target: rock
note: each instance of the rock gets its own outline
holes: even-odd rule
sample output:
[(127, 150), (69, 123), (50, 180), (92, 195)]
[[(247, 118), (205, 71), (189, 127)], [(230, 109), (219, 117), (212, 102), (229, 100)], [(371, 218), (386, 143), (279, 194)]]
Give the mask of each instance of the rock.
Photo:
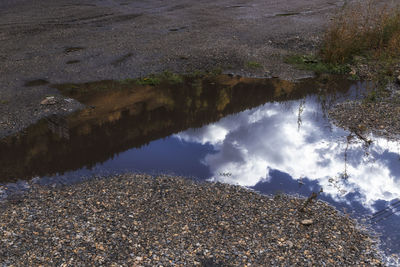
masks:
[(307, 226), (313, 224), (313, 220), (311, 219), (305, 219), (301, 221), (301, 225), (302, 224)]
[(288, 241), (285, 242), (288, 247), (291, 248), (294, 246), (293, 242), (292, 242), (288, 240)]
[(396, 81), (399, 85), (400, 83), (400, 74), (398, 77), (397, 75)]
[(40, 104), (43, 105), (52, 105), (56, 104), (56, 100), (54, 96), (49, 96), (51, 97), (47, 97), (43, 100), (42, 100)]

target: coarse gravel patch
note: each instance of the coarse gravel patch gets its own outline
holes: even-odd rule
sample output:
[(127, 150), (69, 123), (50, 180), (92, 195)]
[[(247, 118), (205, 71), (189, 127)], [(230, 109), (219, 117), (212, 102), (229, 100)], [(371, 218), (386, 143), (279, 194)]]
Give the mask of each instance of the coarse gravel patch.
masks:
[(341, 214), (326, 203), (318, 201), (306, 206), (305, 211), (300, 211), (306, 200), (285, 195), (267, 197), (242, 187), (218, 183), (196, 182), (188, 179), (166, 176), (154, 177), (143, 175), (126, 174), (87, 181), (76, 185), (57, 188), (37, 186), (25, 195), (0, 203), (0, 262), (2, 266), (84, 266), (88, 265), (107, 266), (259, 266), (381, 266), (380, 254), (375, 248), (375, 244), (368, 234), (358, 226), (355, 221)]
[(343, 103), (339, 103), (328, 112), (329, 116), (332, 120), (334, 124), (338, 125), (338, 126), (359, 134), (372, 133), (377, 136), (381, 136), (389, 139), (396, 140), (400, 140), (400, 121), (399, 117), (400, 113), (400, 97), (398, 93), (386, 98), (373, 101), (368, 101), (364, 100), (360, 101), (348, 101)]

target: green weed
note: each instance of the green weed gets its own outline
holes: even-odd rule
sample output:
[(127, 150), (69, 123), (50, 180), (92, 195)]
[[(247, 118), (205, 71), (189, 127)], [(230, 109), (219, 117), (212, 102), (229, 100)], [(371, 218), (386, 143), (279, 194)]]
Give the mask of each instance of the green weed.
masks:
[(184, 82), (183, 76), (175, 73), (173, 73), (169, 71), (165, 71), (159, 75), (159, 76), (160, 81), (162, 81), (166, 82), (170, 84), (180, 84)]
[(138, 85), (146, 86), (145, 85), (155, 86), (160, 84), (161, 82), (161, 80), (159, 78), (155, 77), (145, 77), (143, 78), (137, 79), (136, 82)]
[(293, 65), (300, 69), (306, 70), (313, 71), (318, 74), (326, 73), (333, 74), (345, 74), (349, 73), (351, 69), (348, 65), (340, 64), (336, 64), (328, 63), (324, 62), (316, 56), (312, 55), (292, 55), (285, 58), (285, 62)]
[(259, 63), (254, 61), (250, 61), (246, 63), (246, 67), (250, 69), (257, 69), (262, 68), (262, 65)]

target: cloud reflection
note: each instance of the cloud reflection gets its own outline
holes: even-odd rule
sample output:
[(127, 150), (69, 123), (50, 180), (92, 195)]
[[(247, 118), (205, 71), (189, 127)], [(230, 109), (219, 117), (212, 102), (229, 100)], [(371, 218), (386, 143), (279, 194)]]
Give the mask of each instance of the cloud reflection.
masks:
[[(371, 137), (374, 141), (372, 145), (366, 148), (362, 141), (353, 139), (348, 144), (347, 137), (349, 133), (332, 125), (326, 120), (315, 98), (310, 97), (304, 100), (281, 103), (268, 103), (262, 106), (223, 118), (217, 123), (198, 129), (193, 129), (181, 133), (175, 136), (186, 141), (212, 145), (217, 153), (209, 154), (204, 158), (204, 162), (210, 169), (213, 174), (213, 180), (246, 186), (253, 186), (262, 181), (270, 180), (269, 170), (278, 170), (288, 174), (294, 179), (306, 177), (311, 180), (315, 180), (323, 187), (325, 194), (329, 194), (335, 201), (345, 201), (345, 195), (356, 192), (360, 197), (359, 201), (366, 207), (372, 209), (374, 203), (378, 200), (390, 201), (400, 196), (400, 186), (399, 147), (398, 143), (375, 137)], [(344, 174), (348, 174), (348, 179), (343, 179)]]

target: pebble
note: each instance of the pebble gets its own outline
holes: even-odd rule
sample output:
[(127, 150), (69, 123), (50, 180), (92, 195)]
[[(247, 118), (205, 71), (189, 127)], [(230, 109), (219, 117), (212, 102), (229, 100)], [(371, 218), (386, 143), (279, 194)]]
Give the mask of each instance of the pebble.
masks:
[[(324, 266), (327, 262), (331, 266), (355, 266), (360, 262), (368, 262), (369, 266), (382, 266), (380, 254), (370, 236), (358, 227), (355, 221), (343, 215), (324, 202), (316, 201), (303, 212), (292, 212), (303, 206), (305, 199), (283, 195), (278, 199), (262, 195), (242, 187), (218, 183), (198, 182), (183, 178), (164, 176), (154, 177), (143, 175), (126, 174), (90, 180), (73, 186), (53, 187), (36, 186), (20, 197), (18, 202), (8, 201), (0, 202), (0, 266), (172, 266)], [(299, 222), (305, 222), (308, 228), (298, 227)]]
[(311, 219), (305, 219), (301, 221), (301, 224), (305, 225), (309, 225), (313, 224), (313, 220)]
[(57, 102), (54, 96), (49, 96), (51, 97), (47, 97), (43, 100), (42, 100), (40, 104), (43, 105), (53, 105), (57, 103)]

